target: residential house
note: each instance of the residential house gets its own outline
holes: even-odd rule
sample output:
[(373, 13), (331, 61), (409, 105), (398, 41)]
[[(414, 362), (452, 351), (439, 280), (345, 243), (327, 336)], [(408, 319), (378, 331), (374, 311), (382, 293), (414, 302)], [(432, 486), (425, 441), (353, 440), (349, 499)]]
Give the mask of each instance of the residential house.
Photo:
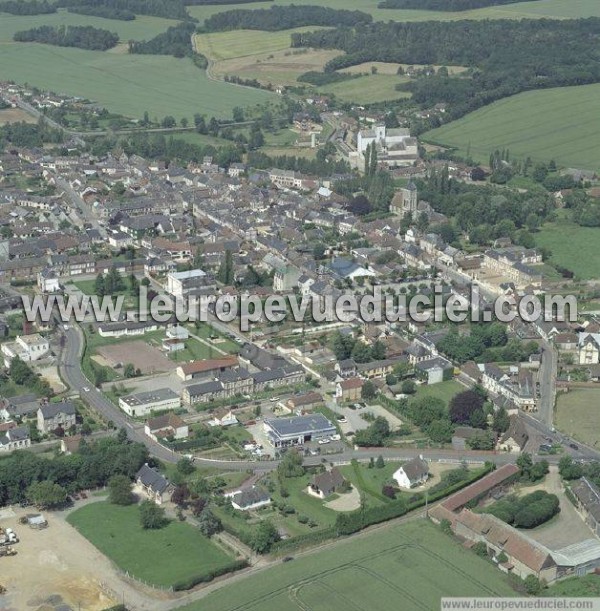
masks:
[(422, 484), (426, 482), (429, 476), (429, 470), (427, 461), (421, 455), (403, 464), (399, 469), (395, 471), (392, 477), (397, 483), (399, 487), (408, 489)]
[(146, 462), (140, 469), (136, 475), (136, 488), (144, 494), (147, 498), (160, 505), (165, 501), (167, 496), (171, 492), (173, 487), (164, 476), (159, 473), (156, 469), (151, 467)]
[(28, 427), (14, 427), (0, 433), (0, 452), (6, 452), (30, 447), (31, 443), (30, 434)]
[(59, 428), (61, 428), (66, 431), (76, 424), (76, 417), (77, 413), (74, 404), (70, 402), (63, 401), (58, 403), (47, 403), (39, 407), (37, 413), (37, 428), (40, 433), (45, 434), (54, 431)]
[(145, 434), (155, 441), (166, 438), (179, 440), (188, 438), (189, 432), (189, 427), (179, 416), (171, 412), (152, 418), (148, 419), (145, 425)]
[(356, 401), (361, 400), (361, 393), (364, 382), (364, 380), (360, 378), (356, 377), (346, 379), (339, 382), (336, 385), (335, 397), (337, 402)]
[(307, 488), (308, 494), (324, 499), (334, 493), (343, 490), (346, 482), (339, 468), (334, 467), (329, 470), (314, 475)]
[(49, 341), (39, 334), (34, 334), (17, 336), (15, 342), (8, 342), (4, 343), (0, 346), (0, 350), (4, 356), (5, 366), (9, 367), (11, 360), (17, 356), (26, 362), (35, 361), (45, 356), (49, 351)]
[(529, 438), (529, 435), (522, 419), (518, 414), (510, 416), (510, 424), (508, 430), (498, 439), (497, 450), (518, 453), (523, 450)]
[(224, 427), (233, 426), (239, 424), (239, 421), (233, 412), (229, 408), (228, 410), (224, 409), (216, 412), (213, 416), (213, 418), (206, 423), (212, 427), (217, 427), (215, 426)]
[(230, 497), (232, 508), (242, 511), (248, 511), (255, 510), (268, 505), (272, 502), (269, 494), (264, 488), (257, 486), (253, 486), (227, 495)]

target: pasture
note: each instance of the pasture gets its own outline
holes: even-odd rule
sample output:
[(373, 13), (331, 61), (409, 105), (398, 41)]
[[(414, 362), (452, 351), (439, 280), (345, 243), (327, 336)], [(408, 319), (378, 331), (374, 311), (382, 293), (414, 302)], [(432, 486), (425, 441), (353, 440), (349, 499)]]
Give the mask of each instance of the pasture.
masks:
[[(381, 9), (377, 8), (378, 0), (326, 0), (318, 5), (337, 9), (360, 10), (371, 14), (375, 20), (382, 21), (394, 20), (399, 21), (421, 21), (434, 20), (438, 21), (468, 19), (498, 19), (551, 18), (561, 19), (600, 16), (600, 6), (596, 0), (571, 0), (567, 3), (563, 0), (538, 0), (502, 6), (489, 7), (467, 11), (451, 12), (417, 10)], [(273, 4), (269, 2), (257, 2), (250, 4), (238, 4), (223, 6), (213, 5), (188, 7), (190, 14), (197, 18), (202, 22), (213, 14), (232, 9), (268, 8)], [(278, 0), (277, 5), (298, 4), (293, 0)]]
[(598, 241), (600, 237), (600, 228), (580, 226), (561, 216), (556, 222), (544, 224), (539, 232), (535, 234), (536, 246), (546, 248), (551, 251), (550, 262), (557, 264), (574, 272), (577, 279), (584, 280), (598, 278), (600, 271), (600, 253), (598, 249)]
[(462, 547), (430, 523), (423, 520), (414, 520), (400, 525), (387, 526), (377, 532), (361, 535), (337, 542), (328, 549), (297, 558), (292, 562), (278, 565), (256, 577), (243, 580), (225, 587), (184, 608), (185, 611), (231, 611), (241, 609), (245, 611), (343, 611), (347, 609), (376, 609), (380, 611), (395, 611), (399, 608), (428, 611), (439, 608), (441, 596), (510, 596), (514, 594), (502, 574), (489, 563)]
[(67, 521), (122, 570), (136, 578), (157, 586), (169, 586), (177, 582), (226, 566), (232, 562), (231, 558), (193, 527), (183, 522), (173, 521), (160, 530), (144, 530), (141, 526), (139, 518), (139, 509), (136, 505), (124, 507), (111, 504), (107, 502), (95, 502), (80, 508), (69, 515)]
[(321, 93), (326, 94), (335, 95), (337, 99), (346, 102), (352, 102), (360, 104), (367, 104), (380, 102), (397, 99), (410, 97), (410, 92), (398, 91), (394, 88), (397, 84), (408, 81), (408, 77), (396, 76), (396, 77), (383, 74), (369, 74), (359, 77), (323, 86), (318, 88)]
[(597, 145), (600, 138), (600, 116), (598, 112), (598, 98), (600, 94), (600, 83), (582, 86), (558, 88), (526, 92), (500, 100), (473, 112), (459, 119), (424, 134), (423, 139), (432, 143), (453, 147), (481, 162), (487, 162), (490, 153), (497, 149), (509, 148), (512, 158), (530, 156), (533, 160), (547, 161), (553, 158), (559, 165), (596, 170), (600, 169), (600, 149)]
[(557, 398), (556, 417), (556, 427), (562, 432), (576, 439), (593, 447), (597, 447), (600, 442), (600, 390), (592, 388), (582, 388), (559, 394)]

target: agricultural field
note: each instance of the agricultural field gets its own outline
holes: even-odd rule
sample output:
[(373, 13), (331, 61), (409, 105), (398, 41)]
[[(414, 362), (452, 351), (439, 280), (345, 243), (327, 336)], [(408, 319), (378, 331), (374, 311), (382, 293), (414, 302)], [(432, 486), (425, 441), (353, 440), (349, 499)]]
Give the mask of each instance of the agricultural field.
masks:
[(561, 432), (593, 447), (600, 445), (600, 389), (588, 388), (570, 390), (568, 393), (559, 393), (557, 398), (556, 417), (556, 426)]
[(195, 528), (182, 522), (172, 521), (164, 528), (157, 530), (143, 530), (139, 520), (139, 509), (136, 505), (125, 507), (113, 505), (107, 502), (96, 502), (87, 505), (70, 514), (66, 520), (121, 569), (138, 579), (157, 586), (169, 586), (175, 583), (228, 565), (233, 560)]
[(116, 21), (59, 11), (55, 14), (36, 16), (0, 16), (0, 80), (12, 80), (18, 83), (27, 83), (50, 91), (89, 98), (112, 112), (139, 119), (147, 109), (152, 119), (171, 115), (178, 119), (185, 117), (189, 119), (197, 112), (216, 117), (230, 117), (234, 106), (250, 106), (267, 101), (271, 95), (267, 92), (245, 88), (233, 89), (233, 85), (212, 81), (188, 59), (178, 59), (170, 56), (128, 55), (125, 43), (107, 52), (92, 51), (29, 43), (15, 43), (12, 39), (14, 32), (42, 25), (89, 25), (116, 32), (122, 41), (150, 39), (178, 21), (138, 15), (134, 21)]
[(9, 108), (0, 110), (0, 126), (10, 123), (19, 122), (35, 123), (36, 119), (29, 114), (22, 110), (17, 108)]
[(324, 94), (334, 94), (338, 100), (345, 102), (354, 102), (360, 104), (368, 104), (409, 97), (411, 93), (403, 91), (397, 91), (394, 87), (398, 84), (410, 80), (406, 77), (398, 76), (393, 77), (385, 74), (370, 74), (332, 84), (319, 87), (319, 91)]
[(548, 249), (552, 253), (549, 259), (552, 263), (562, 266), (574, 272), (577, 279), (584, 280), (597, 278), (600, 267), (600, 253), (597, 247), (600, 236), (600, 228), (580, 226), (561, 216), (556, 222), (546, 223), (535, 236), (536, 246)]
[(490, 153), (497, 149), (509, 149), (512, 157), (524, 158), (530, 156), (533, 160), (547, 161), (553, 158), (559, 165), (596, 170), (600, 169), (600, 150), (597, 145), (600, 135), (600, 117), (598, 113), (598, 97), (600, 93), (600, 84), (525, 92), (495, 102), (446, 125), (426, 133), (423, 138), (432, 143), (457, 148), (460, 153), (469, 155), (480, 162), (487, 162)]
[(488, 562), (465, 549), (430, 523), (423, 520), (415, 520), (399, 525), (387, 526), (374, 533), (365, 534), (338, 542), (327, 550), (300, 557), (289, 563), (281, 564), (270, 569), (257, 578), (252, 578), (227, 586), (184, 608), (184, 611), (232, 611), (239, 608), (248, 611), (297, 611), (304, 608), (313, 611), (344, 611), (348, 609), (376, 609), (380, 611), (395, 611), (400, 607), (413, 610), (430, 611), (439, 607), (441, 596), (510, 596), (514, 595), (503, 575)]
[[(594, 0), (572, 0), (566, 4), (564, 0), (539, 0), (502, 6), (490, 7), (468, 11), (452, 12), (417, 10), (381, 9), (377, 8), (378, 0), (327, 0), (319, 5), (337, 9), (360, 10), (371, 14), (375, 20), (386, 21), (390, 20), (401, 21), (422, 21), (435, 20), (440, 21), (466, 19), (498, 19), (551, 18), (561, 19), (600, 16), (600, 5)], [(244, 4), (238, 4), (223, 6), (212, 5), (208, 6), (194, 6), (188, 7), (189, 12), (202, 22), (213, 14), (231, 9), (268, 8), (273, 4), (269, 2), (257, 2), (250, 5)], [(293, 0), (278, 0), (277, 4), (282, 5), (297, 3)]]

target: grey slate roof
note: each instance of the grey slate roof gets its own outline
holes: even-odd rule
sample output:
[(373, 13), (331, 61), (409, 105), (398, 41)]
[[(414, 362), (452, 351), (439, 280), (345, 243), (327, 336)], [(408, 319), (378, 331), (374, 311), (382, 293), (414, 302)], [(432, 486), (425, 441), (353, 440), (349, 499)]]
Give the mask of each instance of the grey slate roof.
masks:
[(136, 475), (136, 480), (139, 480), (145, 487), (149, 488), (158, 493), (163, 493), (169, 486), (168, 480), (157, 471), (146, 463), (140, 469)]

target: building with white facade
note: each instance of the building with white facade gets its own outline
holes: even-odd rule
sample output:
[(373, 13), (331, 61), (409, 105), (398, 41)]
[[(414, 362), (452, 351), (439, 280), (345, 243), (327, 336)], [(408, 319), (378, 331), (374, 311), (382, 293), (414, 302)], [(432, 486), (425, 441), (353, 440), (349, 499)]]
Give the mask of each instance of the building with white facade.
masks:
[(119, 405), (124, 412), (133, 417), (143, 417), (153, 412), (179, 409), (181, 406), (181, 400), (179, 395), (169, 388), (163, 388), (155, 390), (124, 396), (119, 398)]
[(37, 333), (35, 334), (18, 336), (14, 342), (5, 342), (0, 348), (0, 350), (4, 356), (4, 364), (8, 367), (13, 358), (17, 356), (26, 362), (35, 361), (45, 356), (49, 351), (49, 341)]
[(377, 124), (371, 129), (360, 130), (357, 135), (357, 146), (355, 154), (357, 167), (364, 167), (365, 155), (368, 145), (375, 144), (378, 162), (393, 167), (411, 166), (418, 158), (418, 146), (417, 139), (410, 136), (410, 131), (405, 128), (388, 129), (384, 124)]

